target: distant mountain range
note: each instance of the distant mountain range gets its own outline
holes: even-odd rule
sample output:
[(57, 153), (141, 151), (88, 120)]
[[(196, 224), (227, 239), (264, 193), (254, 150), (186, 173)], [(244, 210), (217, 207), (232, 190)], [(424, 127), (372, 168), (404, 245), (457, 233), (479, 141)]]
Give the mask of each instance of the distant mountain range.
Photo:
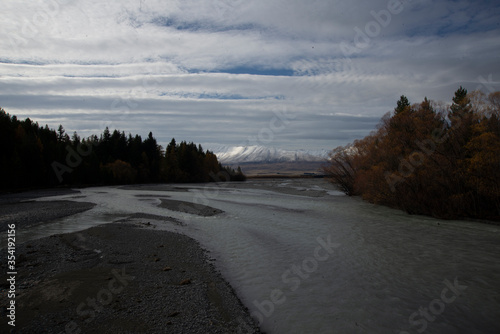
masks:
[(323, 162), (327, 160), (329, 151), (327, 150), (295, 150), (297, 151), (286, 150), (261, 146), (222, 146), (214, 149), (213, 151), (216, 155), (219, 161), (224, 164), (247, 163), (268, 163), (291, 162)]

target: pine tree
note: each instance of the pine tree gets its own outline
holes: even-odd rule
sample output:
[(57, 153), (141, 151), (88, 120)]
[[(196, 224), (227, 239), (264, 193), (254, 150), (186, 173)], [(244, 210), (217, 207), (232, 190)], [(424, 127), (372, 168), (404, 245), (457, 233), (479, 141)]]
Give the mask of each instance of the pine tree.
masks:
[(65, 141), (66, 134), (63, 126), (61, 125), (59, 125), (57, 132), (57, 140), (61, 142)]
[(451, 125), (453, 126), (459, 122), (462, 118), (467, 116), (471, 111), (470, 100), (467, 95), (467, 90), (461, 86), (455, 93), (453, 98), (453, 102), (450, 108), (449, 117), (451, 121)]
[(397, 101), (397, 106), (394, 110), (396, 115), (402, 112), (408, 108), (409, 106), (410, 108), (410, 104), (407, 97), (403, 95), (401, 95), (400, 100)]

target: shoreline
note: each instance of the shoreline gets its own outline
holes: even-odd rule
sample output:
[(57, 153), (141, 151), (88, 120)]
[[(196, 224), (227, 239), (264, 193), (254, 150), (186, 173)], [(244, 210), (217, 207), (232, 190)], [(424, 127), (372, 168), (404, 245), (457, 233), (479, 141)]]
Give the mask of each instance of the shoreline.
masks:
[[(56, 235), (17, 245), (16, 312), (16, 332), (21, 333), (69, 333), (88, 332), (152, 333), (177, 332), (202, 333), (261, 333), (230, 285), (221, 276), (197, 241), (181, 234), (144, 228), (136, 224), (123, 222), (105, 224), (75, 233)], [(7, 314), (5, 306), (0, 313), (4, 320), (0, 326), (2, 333), (13, 328), (7, 324)], [(7, 305), (7, 297), (2, 292), (1, 305)], [(2, 276), (7, 272), (6, 264), (2, 264)], [(4, 282), (1, 290), (8, 288)]]
[[(165, 217), (151, 217), (140, 213), (121, 220), (72, 233), (60, 234), (16, 244), (16, 327), (8, 326), (7, 306), (0, 308), (0, 331), (20, 333), (75, 333), (98, 332), (125, 333), (155, 333), (174, 332), (197, 333), (262, 333), (230, 285), (218, 271), (208, 253), (196, 240), (179, 233), (155, 229), (146, 221), (153, 218), (162, 224), (181, 224), (181, 222)], [(36, 195), (20, 195), (21, 199), (0, 202), (1, 217), (0, 230), (15, 222), (16, 227), (23, 228), (91, 209), (96, 204), (67, 201), (41, 202), (31, 201)], [(8, 305), (7, 261), (1, 264), (0, 305)]]

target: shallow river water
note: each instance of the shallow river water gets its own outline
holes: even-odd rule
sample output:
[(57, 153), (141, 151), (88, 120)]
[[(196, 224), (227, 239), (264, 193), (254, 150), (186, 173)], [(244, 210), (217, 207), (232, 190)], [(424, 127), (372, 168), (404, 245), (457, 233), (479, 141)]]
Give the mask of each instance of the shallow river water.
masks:
[[(358, 199), (343, 196), (322, 179), (275, 180), (253, 180), (243, 183), (224, 183), (205, 185), (148, 185), (124, 187), (102, 187), (81, 189), (82, 194), (42, 198), (38, 200), (67, 199), (97, 203), (93, 209), (80, 214), (18, 232), (18, 239), (27, 240), (53, 234), (77, 231), (99, 224), (115, 221), (137, 212), (177, 218), (183, 225), (148, 220), (158, 228), (184, 233), (196, 239), (208, 250), (215, 263), (266, 333), (500, 333), (500, 227), (477, 222), (445, 221), (419, 216), (411, 216), (399, 211), (369, 204)], [(158, 206), (161, 198), (192, 202), (223, 210), (224, 213), (209, 217), (173, 211)]]

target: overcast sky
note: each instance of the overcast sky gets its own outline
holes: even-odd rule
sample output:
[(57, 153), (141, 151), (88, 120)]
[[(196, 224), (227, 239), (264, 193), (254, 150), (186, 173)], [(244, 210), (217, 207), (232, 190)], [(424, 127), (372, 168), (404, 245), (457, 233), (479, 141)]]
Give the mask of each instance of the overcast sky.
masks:
[(21, 118), (28, 117), (54, 129), (61, 123), (70, 134), (75, 130), (82, 136), (101, 133), (105, 126), (145, 136), (151, 131), (163, 146), (173, 138), (201, 143), (206, 149), (222, 145), (260, 145), (290, 149), (330, 149), (363, 137), (373, 130), (381, 116), (394, 108), (400, 95), (405, 94), (412, 102), (421, 102), (425, 96), (436, 101), (448, 102), (461, 84), (470, 91), (480, 88), (486, 93), (500, 88), (500, 5), (497, 1), (370, 0), (362, 1), (310, 0), (157, 0), (100, 1), (90, 0), (57, 0), (35, 1), (3, 0), (0, 15), (0, 107)]

